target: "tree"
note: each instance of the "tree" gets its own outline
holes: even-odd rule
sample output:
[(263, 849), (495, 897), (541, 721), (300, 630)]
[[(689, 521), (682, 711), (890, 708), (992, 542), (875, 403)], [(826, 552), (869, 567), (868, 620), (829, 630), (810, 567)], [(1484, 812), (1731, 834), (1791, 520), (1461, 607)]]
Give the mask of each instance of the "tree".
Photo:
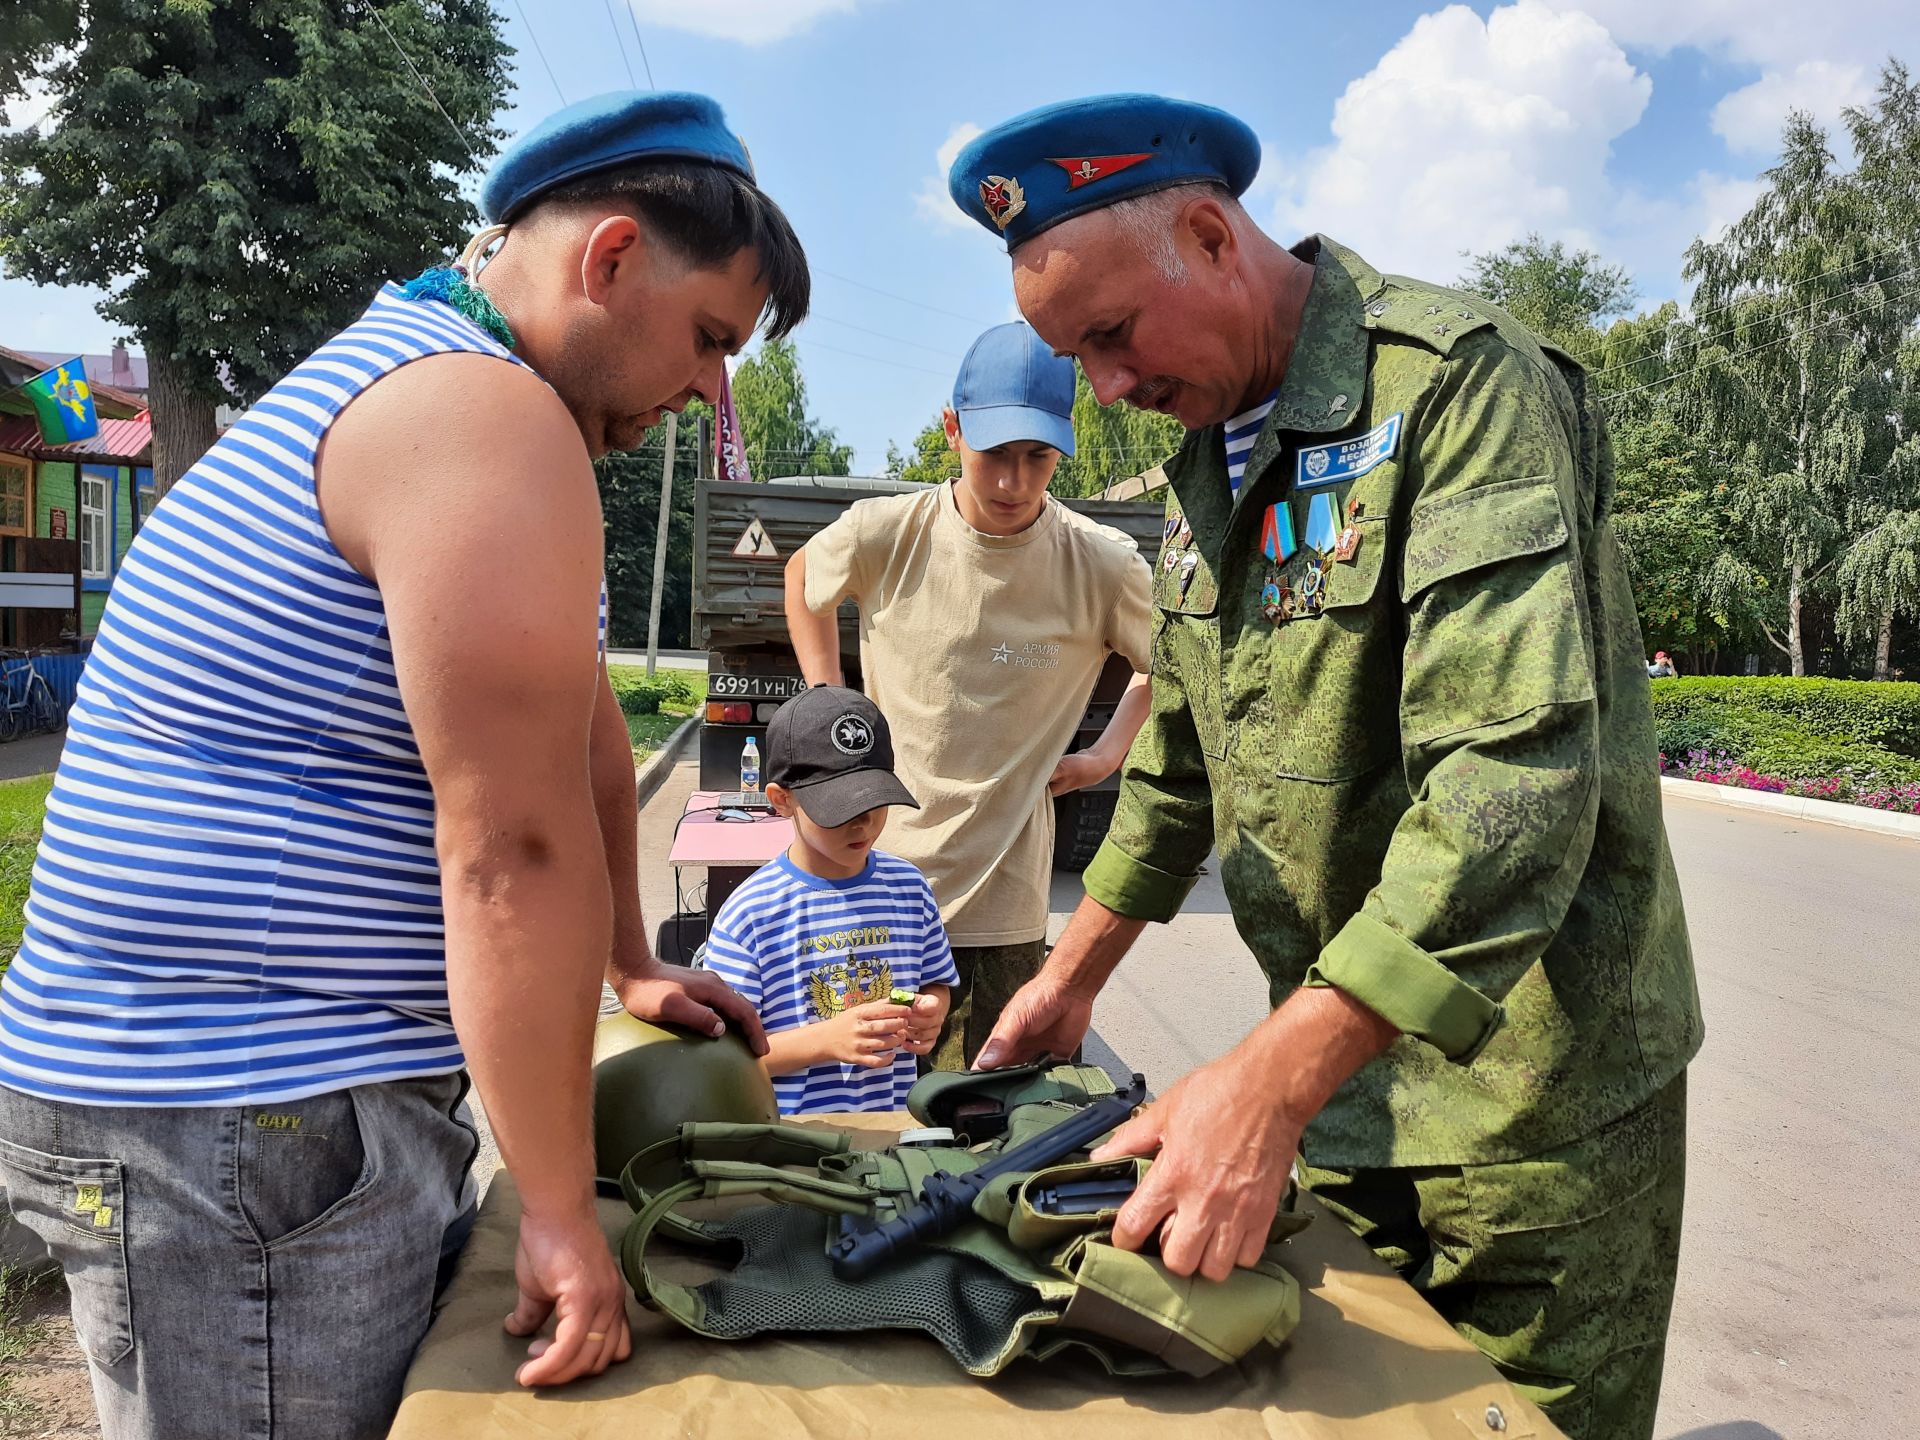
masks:
[[(604, 516), (610, 643), (619, 648), (644, 647), (651, 594), (665, 434), (663, 425), (650, 432), (637, 450), (609, 455), (596, 464)], [(691, 585), (697, 476), (701, 466), (701, 419), (711, 424), (711, 409), (696, 402), (681, 415), (676, 451), (667, 550), (667, 580), (663, 596), (660, 635), (661, 648), (684, 648), (692, 642)]]
[(787, 475), (848, 475), (851, 469), (852, 446), (839, 443), (835, 431), (807, 415), (807, 391), (796, 346), (790, 338), (764, 341), (757, 354), (742, 361), (730, 379), (750, 471), (761, 481)]
[(1604, 263), (1598, 254), (1584, 249), (1569, 251), (1561, 241), (1546, 242), (1535, 232), (1502, 249), (1469, 256), (1470, 265), (1457, 284), (1494, 302), (1541, 336), (1575, 353), (1588, 351), (1593, 330), (1603, 317), (1625, 314), (1634, 304), (1637, 290), (1627, 269)]
[(1873, 367), (1880, 386), (1867, 386), (1865, 457), (1848, 518), (1849, 544), (1836, 576), (1839, 599), (1835, 619), (1842, 638), (1853, 643), (1873, 639), (1875, 679), (1888, 679), (1895, 620), (1920, 616), (1920, 335), (1920, 283), (1911, 279), (1920, 269), (1920, 89), (1900, 63), (1888, 62), (1873, 105), (1847, 111), (1846, 120), (1859, 163), (1851, 179), (1862, 207), (1878, 221), (1874, 243), (1878, 263), (1906, 281), (1890, 292), (1886, 330), (1898, 346), (1886, 368)]
[(1688, 658), (1688, 670), (1711, 670), (1716, 652), (1754, 640), (1777, 603), (1765, 577), (1746, 554), (1726, 496), (1741, 480), (1715, 461), (1670, 415), (1657, 414), (1612, 426), (1616, 479), (1613, 513), (1616, 533), (1628, 564), (1643, 636), (1649, 649), (1666, 649)]
[(458, 246), (478, 218), (458, 187), (461, 176), (479, 169), (503, 136), (490, 119), (506, 97), (509, 55), (486, 0), (257, 0), (11, 0), (0, 28), (0, 99), (37, 76), (57, 99), (44, 124), (0, 138), (0, 254), (9, 272), (42, 284), (88, 284), (112, 291), (100, 313), (137, 334), (149, 360), (157, 485), (164, 490), (213, 441), (215, 407), (232, 396), (248, 402), (363, 308), (379, 279), (409, 276)]
[(1890, 266), (1874, 249), (1876, 225), (1868, 196), (1838, 172), (1824, 132), (1803, 113), (1792, 112), (1785, 127), (1781, 160), (1766, 173), (1767, 189), (1719, 241), (1698, 240), (1687, 250), (1684, 274), (1697, 283), (1693, 304), (1702, 323), (1687, 382), (1698, 413), (1723, 455), (1737, 459), (1753, 478), (1733, 494), (1733, 508), (1772, 570), (1785, 580), (1786, 634), (1764, 630), (1797, 676), (1806, 674), (1804, 609), (1809, 593), (1841, 563), (1868, 434), (1863, 405), (1875, 385), (1874, 364), (1890, 351)]
[[(1050, 488), (1053, 494), (1069, 498), (1097, 496), (1116, 483), (1149, 470), (1175, 453), (1185, 432), (1174, 418), (1120, 404), (1100, 407), (1083, 372), (1077, 375), (1074, 409), (1075, 456), (1062, 458)], [(937, 416), (916, 435), (910, 456), (889, 445), (887, 471), (889, 477), (935, 483), (959, 475), (959, 456), (948, 447), (942, 417)]]

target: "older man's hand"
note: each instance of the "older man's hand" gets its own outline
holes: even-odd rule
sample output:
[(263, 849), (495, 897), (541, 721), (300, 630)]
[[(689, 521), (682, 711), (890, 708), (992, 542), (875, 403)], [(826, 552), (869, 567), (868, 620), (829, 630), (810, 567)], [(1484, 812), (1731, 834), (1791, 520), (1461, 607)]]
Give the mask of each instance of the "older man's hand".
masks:
[(1211, 1280), (1225, 1280), (1236, 1265), (1250, 1266), (1260, 1258), (1285, 1187), (1304, 1123), (1293, 1121), (1262, 1097), (1272, 1094), (1239, 1049), (1185, 1076), (1094, 1153), (1094, 1159), (1158, 1154), (1143, 1183), (1119, 1213), (1114, 1226), (1114, 1244), (1136, 1252), (1157, 1232), (1162, 1260), (1178, 1276), (1198, 1272)]

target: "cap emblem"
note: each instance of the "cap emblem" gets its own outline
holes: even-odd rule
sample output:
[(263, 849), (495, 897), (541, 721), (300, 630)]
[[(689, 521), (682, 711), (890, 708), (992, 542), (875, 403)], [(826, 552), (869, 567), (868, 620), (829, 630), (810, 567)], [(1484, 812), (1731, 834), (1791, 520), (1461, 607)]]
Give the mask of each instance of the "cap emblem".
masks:
[(874, 748), (875, 734), (869, 722), (858, 714), (850, 712), (838, 718), (831, 726), (829, 732), (833, 745), (844, 754), (855, 757), (864, 756)]
[(1070, 191), (1124, 170), (1153, 157), (1154, 152), (1065, 158), (1049, 157), (1050, 161), (1067, 171)]
[(990, 175), (980, 185), (980, 198), (989, 216), (1003, 233), (1015, 218), (1027, 207), (1023, 188), (1016, 178)]

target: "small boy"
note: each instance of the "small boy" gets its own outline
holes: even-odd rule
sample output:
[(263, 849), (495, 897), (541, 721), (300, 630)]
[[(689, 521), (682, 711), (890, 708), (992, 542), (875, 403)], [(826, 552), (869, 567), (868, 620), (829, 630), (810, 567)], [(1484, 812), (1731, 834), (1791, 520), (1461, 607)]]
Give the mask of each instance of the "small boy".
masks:
[(929, 883), (912, 864), (873, 849), (892, 805), (919, 806), (895, 775), (891, 733), (879, 709), (858, 691), (818, 685), (784, 704), (767, 727), (767, 798), (795, 827), (795, 839), (783, 856), (759, 869), (726, 900), (712, 924), (704, 962), (757, 1008), (768, 1034), (766, 1059), (781, 1113), (901, 1110), (917, 1074), (916, 1057), (928, 1054), (936, 1044), (958, 976)]

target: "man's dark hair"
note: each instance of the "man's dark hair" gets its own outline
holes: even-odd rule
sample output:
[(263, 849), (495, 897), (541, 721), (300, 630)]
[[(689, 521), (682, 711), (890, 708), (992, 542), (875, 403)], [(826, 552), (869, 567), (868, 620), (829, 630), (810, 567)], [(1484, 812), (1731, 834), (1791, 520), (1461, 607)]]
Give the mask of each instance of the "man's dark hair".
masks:
[(747, 178), (726, 167), (689, 160), (659, 160), (638, 163), (588, 175), (547, 190), (534, 206), (619, 203), (629, 204), (651, 234), (684, 261), (701, 268), (721, 267), (744, 247), (753, 247), (759, 259), (758, 278), (768, 283), (767, 334), (782, 339), (805, 319), (810, 303), (810, 274), (804, 251), (787, 218), (776, 203)]

